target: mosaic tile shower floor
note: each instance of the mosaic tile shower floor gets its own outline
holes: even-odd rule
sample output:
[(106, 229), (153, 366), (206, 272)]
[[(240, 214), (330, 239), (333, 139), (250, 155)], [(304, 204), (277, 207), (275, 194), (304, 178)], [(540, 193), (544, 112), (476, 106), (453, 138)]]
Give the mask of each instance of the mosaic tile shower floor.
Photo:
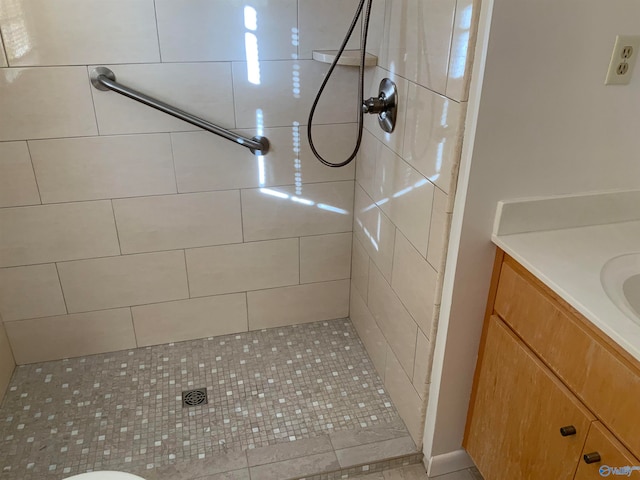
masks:
[[(343, 319), (211, 338), (17, 367), (0, 411), (0, 477), (8, 480), (57, 479), (92, 470), (110, 470), (143, 471), (190, 459), (201, 459), (236, 450), (246, 450), (303, 439), (347, 429), (399, 422), (399, 417), (350, 321)], [(200, 387), (208, 388), (209, 401), (207, 405), (183, 408), (181, 391)]]

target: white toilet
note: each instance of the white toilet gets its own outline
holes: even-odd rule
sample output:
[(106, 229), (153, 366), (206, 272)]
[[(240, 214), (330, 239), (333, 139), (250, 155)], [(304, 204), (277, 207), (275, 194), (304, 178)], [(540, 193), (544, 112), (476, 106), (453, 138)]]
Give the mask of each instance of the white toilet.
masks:
[(76, 475), (63, 480), (144, 480), (143, 478), (132, 474), (122, 472), (112, 471), (97, 471)]

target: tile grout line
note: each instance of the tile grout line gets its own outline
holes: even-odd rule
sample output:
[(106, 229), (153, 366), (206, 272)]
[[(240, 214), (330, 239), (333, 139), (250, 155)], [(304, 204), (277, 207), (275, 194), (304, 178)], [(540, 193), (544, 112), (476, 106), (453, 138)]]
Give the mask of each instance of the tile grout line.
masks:
[[(178, 178), (176, 169), (175, 158), (175, 153), (173, 143), (173, 136), (170, 132), (168, 135), (171, 153), (173, 169), (174, 176), (175, 190), (175, 194), (177, 195), (181, 194), (181, 193), (178, 187)], [(191, 193), (193, 192), (188, 192)], [(172, 194), (167, 194), (170, 195)]]
[[(236, 88), (235, 83), (236, 83), (235, 78), (233, 60), (229, 64), (229, 69), (231, 84), (231, 100), (233, 107), (233, 121), (234, 129), (238, 129), (237, 125), (238, 111), (238, 107), (236, 103), (235, 96), (235, 90)], [(259, 127), (257, 124), (255, 128)]]
[[(445, 93), (442, 95), (448, 98), (447, 93), (449, 85), (450, 77), (451, 63), (452, 55), (454, 47), (454, 38), (456, 34), (456, 22), (458, 18), (458, 10), (460, 6), (458, 1), (456, 1), (454, 6), (450, 32), (449, 41), (449, 48), (447, 54), (446, 71), (445, 75), (444, 90)], [(465, 61), (466, 64), (466, 58)]]
[(248, 243), (246, 241), (244, 229), (244, 217), (243, 212), (242, 189), (239, 189), (238, 192), (240, 211), (240, 221), (242, 240), (241, 244)]
[(160, 42), (159, 31), (158, 20), (157, 9), (156, 0), (153, 0), (154, 10), (154, 16), (156, 31), (157, 44), (158, 46), (159, 63), (164, 63), (162, 59), (162, 51)]
[(301, 278), (302, 264), (301, 259), (302, 255), (301, 248), (301, 239), (302, 238), (298, 237), (298, 285), (302, 285)]
[[(97, 135), (91, 135), (91, 137), (100, 137), (101, 135), (99, 123), (97, 116), (97, 110), (95, 102), (95, 98), (93, 90), (95, 89), (89, 81), (89, 93), (90, 91), (92, 109), (94, 114), (94, 118), (96, 127), (96, 131)], [(90, 77), (89, 65), (82, 65), (86, 67), (87, 81)], [(79, 137), (58, 137), (53, 139), (81, 138), (86, 138), (84, 135)], [(38, 139), (30, 139), (33, 140), (40, 140)]]
[(250, 325), (249, 308), (248, 295), (248, 291), (246, 291), (244, 292), (246, 311), (247, 321), (246, 326), (247, 324), (247, 331), (251, 331)]
[(136, 347), (137, 348), (141, 348), (139, 344), (138, 338), (138, 334), (137, 333), (134, 319), (133, 308), (134, 307), (130, 306), (129, 309), (132, 327), (134, 335), (134, 340)]
[[(130, 136), (160, 135), (167, 134), (184, 134), (207, 133), (199, 129), (195, 128), (191, 130), (162, 130), (147, 132), (149, 131), (140, 131), (117, 133), (100, 134), (100, 133), (85, 135), (74, 135), (55, 137), (18, 138), (4, 140), (0, 140), (0, 144), (5, 143), (9, 143), (19, 141), (36, 141), (59, 140), (74, 140), (92, 138)], [(335, 122), (331, 123), (319, 123), (316, 125), (325, 126), (356, 125), (356, 122)], [(289, 125), (271, 125), (262, 127), (266, 130), (273, 129), (290, 129), (294, 124)], [(256, 130), (256, 126), (249, 126), (233, 128), (236, 130)], [(86, 64), (80, 65), (80, 67), (86, 67)], [(29, 68), (41, 68), (39, 67), (26, 67)], [(299, 125), (302, 127), (307, 125)]]
[[(276, 290), (301, 286), (297, 284), (290, 284), (276, 287), (272, 287), (255, 290), (231, 292), (191, 297), (183, 297), (159, 301), (157, 302), (128, 305), (115, 306), (94, 310), (86, 310), (70, 312), (68, 314), (83, 314), (107, 311), (130, 308), (158, 305), (193, 299), (211, 298), (234, 295), (247, 294), (253, 292), (259, 292)], [(336, 280), (332, 280), (317, 282), (302, 284), (302, 286), (307, 286), (343, 282), (350, 279), (340, 279)], [(49, 315), (42, 317), (25, 318), (7, 321), (4, 323), (19, 322), (29, 320), (36, 320), (52, 318), (57, 315)], [(331, 321), (346, 317), (332, 318), (334, 319), (317, 320), (311, 323), (318, 321)], [(258, 328), (256, 331), (262, 330), (264, 328)], [(40, 265), (49, 265), (53, 262)], [(290, 325), (303, 325), (303, 323)]]
[[(129, 196), (90, 198), (52, 202), (48, 202), (40, 204), (23, 205), (0, 207), (0, 210), (14, 208), (22, 208), (55, 205), (63, 205), (81, 203), (97, 202), (111, 200), (123, 200), (145, 198), (154, 198), (179, 195), (181, 196), (194, 195), (204, 193), (211, 193), (241, 191), (250, 191), (259, 190), (266, 187), (255, 187), (239, 188), (229, 188), (209, 190), (199, 190), (183, 192), (170, 192)], [(341, 183), (353, 182), (353, 179), (347, 179), (345, 180), (326, 180), (315, 182), (309, 182), (302, 185), (327, 185)], [(279, 184), (275, 185), (268, 185), (267, 188), (283, 188), (296, 187), (292, 184)], [(332, 232), (302, 236), (316, 236), (335, 233), (348, 233), (346, 232)], [(293, 237), (284, 237), (287, 238), (295, 238)]]
[(190, 285), (188, 267), (186, 256), (186, 249), (182, 249), (184, 261), (187, 287), (188, 299), (194, 298), (191, 296)]
[[(40, 205), (43, 205), (41, 192), (33, 161), (33, 155), (32, 155), (28, 140), (23, 141), (25, 142), (30, 159), (30, 162), (36, 185), (40, 202)], [(3, 207), (6, 208), (13, 208), (11, 207)], [(38, 206), (36, 205), (31, 205), (34, 206)]]
[(296, 0), (296, 26), (298, 38), (297, 40), (296, 51), (296, 59), (294, 60), (300, 60), (300, 0)]
[[(247, 64), (246, 56), (230, 59), (216, 60), (177, 60), (160, 62), (147, 60), (122, 62), (112, 61), (101, 64), (106, 66), (125, 65), (146, 66), (164, 64), (170, 65), (171, 64), (221, 64), (225, 63), (229, 64), (234, 63), (243, 64)], [(15, 70), (20, 69), (35, 68), (39, 69), (54, 68), (63, 68), (97, 66), (98, 62), (82, 63), (43, 63), (35, 65), (26, 65), (3, 67), (2, 68)], [(291, 58), (280, 58), (259, 60), (260, 62), (281, 63), (293, 63), (302, 61), (311, 64), (316, 61), (311, 57), (306, 58), (295, 59)], [(384, 67), (377, 65), (378, 68), (384, 69)], [(404, 78), (396, 73), (394, 75)]]
[[(54, 263), (56, 270), (57, 275), (65, 307), (66, 313), (68, 316), (70, 313), (67, 304), (65, 295), (64, 290), (62, 286), (61, 278), (59, 272), (57, 263)], [(29, 320), (27, 319), (21, 319), (19, 320), (14, 320), (16, 321)], [(34, 317), (37, 318), (47, 318), (45, 317)], [(50, 317), (56, 317), (54, 316), (56, 315), (52, 316)]]
[(4, 40), (4, 35), (2, 31), (2, 29), (0, 29), (0, 42), (2, 45), (2, 50), (4, 54), (4, 57), (8, 66), (10, 67), (9, 57), (7, 53), (7, 50), (6, 43)]
[[(108, 201), (111, 203), (111, 207), (114, 223), (115, 230), (119, 247), (120, 256), (122, 256), (122, 250), (119, 233), (118, 228), (113, 201), (112, 199)], [(113, 256), (117, 258), (118, 255)]]
[[(65, 263), (87, 261), (105, 259), (119, 257), (129, 257), (139, 255), (151, 255), (163, 253), (177, 252), (183, 250), (191, 250), (206, 249), (218, 247), (233, 246), (240, 246), (246, 244), (254, 244), (268, 242), (275, 242), (295, 239), (300, 237), (280, 237), (261, 240), (254, 240), (232, 243), (228, 243), (190, 247), (177, 248), (166, 250), (160, 250), (144, 251), (122, 254), (106, 255), (94, 257), (86, 257), (57, 260), (53, 260), (42, 262), (0, 266), (0, 270), (12, 268), (19, 268), (40, 265), (47, 265), (53, 263)], [(319, 234), (304, 236), (302, 237), (315, 237), (338, 234), (345, 234), (351, 232), (338, 232), (334, 233)], [(341, 278), (327, 281), (345, 280)], [(313, 283), (320, 283), (318, 282), (310, 282)], [(233, 293), (240, 293), (238, 292), (230, 292)]]
[[(432, 192), (431, 199), (431, 208), (429, 214), (429, 223), (427, 231), (427, 239), (425, 251), (425, 255), (424, 256), (418, 251), (421, 257), (425, 259), (429, 263), (427, 258), (429, 255), (429, 250), (432, 230), (434, 226), (434, 214), (436, 198), (436, 188), (435, 184), (431, 184), (434, 188)], [(411, 241), (408, 242), (412, 243)]]

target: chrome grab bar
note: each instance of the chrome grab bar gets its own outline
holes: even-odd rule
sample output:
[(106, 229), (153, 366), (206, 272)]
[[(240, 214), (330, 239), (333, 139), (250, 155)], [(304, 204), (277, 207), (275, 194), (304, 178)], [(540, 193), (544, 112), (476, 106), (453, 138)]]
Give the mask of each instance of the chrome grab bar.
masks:
[(90, 77), (92, 85), (99, 90), (106, 91), (110, 90), (132, 99), (184, 121), (227, 139), (247, 148), (254, 154), (260, 156), (268, 154), (270, 145), (269, 141), (266, 137), (258, 136), (250, 138), (245, 137), (174, 107), (123, 85), (117, 82), (114, 72), (105, 67), (98, 67), (91, 71)]

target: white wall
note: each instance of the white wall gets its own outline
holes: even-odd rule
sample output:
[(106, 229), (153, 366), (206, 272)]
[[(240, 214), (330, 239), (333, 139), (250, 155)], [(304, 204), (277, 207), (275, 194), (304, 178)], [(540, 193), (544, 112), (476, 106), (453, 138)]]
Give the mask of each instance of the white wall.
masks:
[[(461, 448), (471, 387), (494, 253), (490, 238), (496, 204), (499, 200), (526, 196), (563, 194), (599, 190), (640, 188), (640, 68), (636, 67), (635, 75), (630, 86), (604, 87), (604, 80), (616, 34), (640, 34), (640, 3), (636, 0), (616, 0), (604, 2), (597, 0), (497, 0), (484, 2), (482, 22), (490, 19), (489, 10), (493, 7), (484, 78), (474, 78), (471, 89), (459, 188), (456, 200), (445, 282), (431, 396), (438, 400), (430, 403), (425, 440), (426, 456), (442, 455)], [(476, 53), (475, 76), (481, 75), (481, 51)]]

